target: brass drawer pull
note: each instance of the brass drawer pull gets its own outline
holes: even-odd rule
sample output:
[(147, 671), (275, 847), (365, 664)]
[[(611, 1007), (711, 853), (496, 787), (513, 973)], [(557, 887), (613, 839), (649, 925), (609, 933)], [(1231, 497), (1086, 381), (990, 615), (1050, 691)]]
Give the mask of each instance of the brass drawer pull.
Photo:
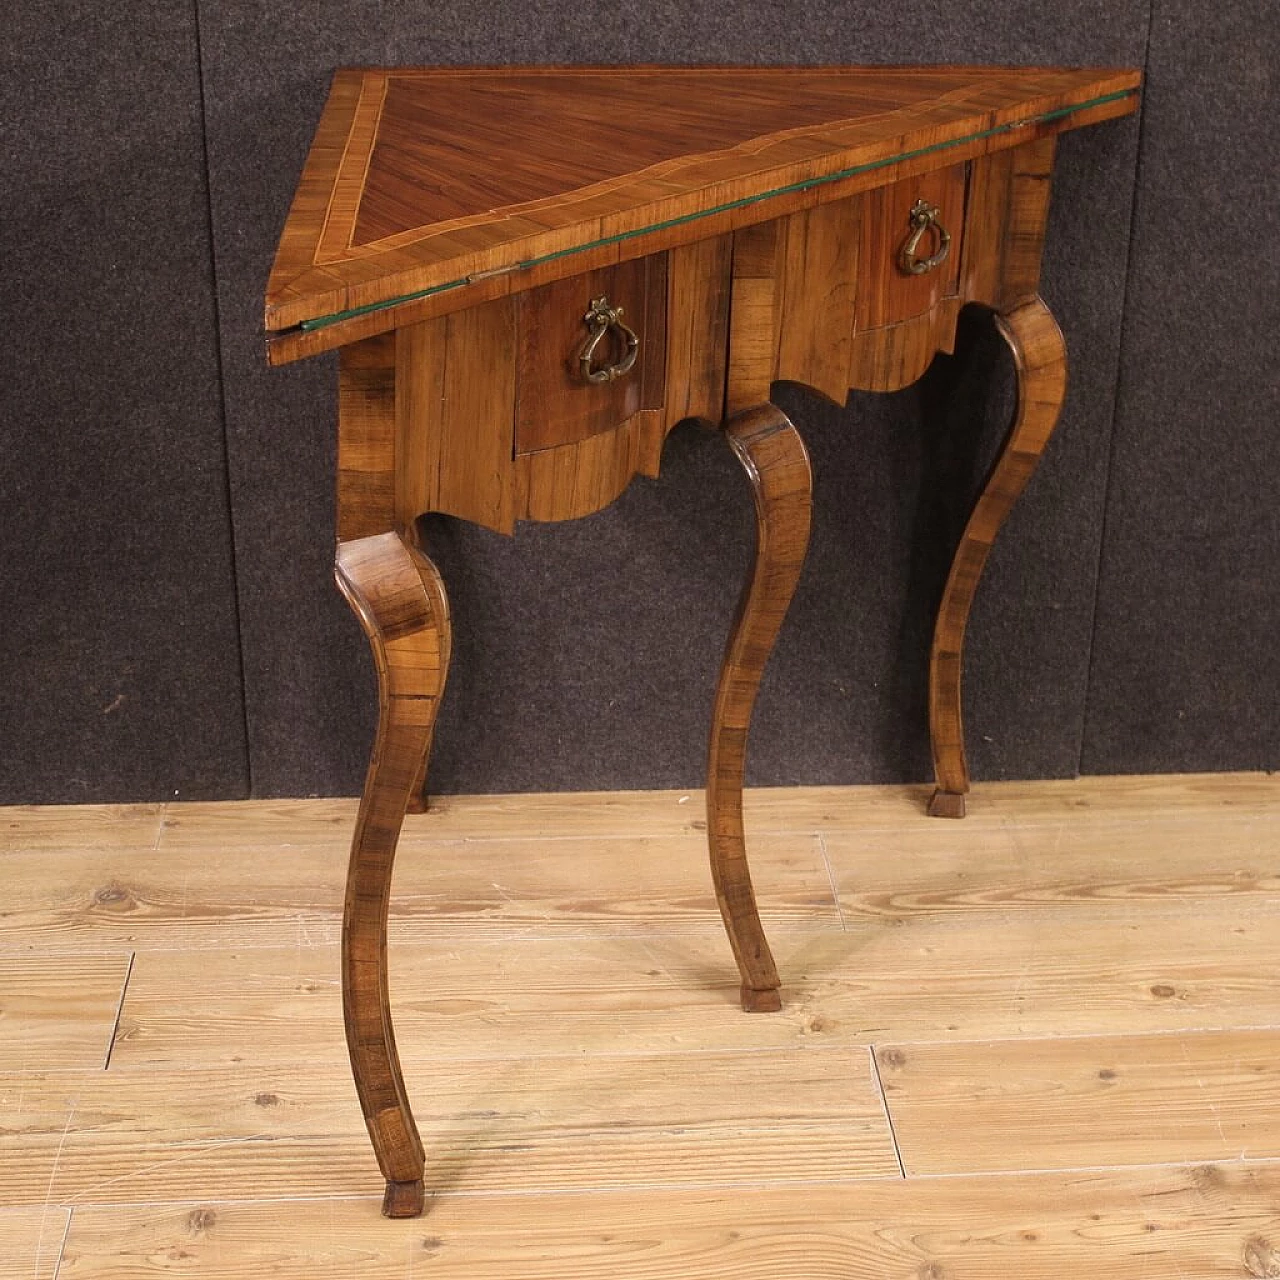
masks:
[[(627, 374), (635, 364), (639, 345), (639, 337), (622, 319), (623, 307), (611, 305), (605, 295), (592, 301), (589, 309), (583, 318), (591, 332), (578, 353), (578, 370), (583, 381), (595, 384), (610, 382)], [(622, 356), (613, 363), (593, 369), (592, 362), (597, 348), (609, 330), (615, 331)]]
[[(923, 199), (917, 199), (910, 212), (912, 232), (900, 251), (899, 265), (904, 272), (911, 275), (922, 275), (943, 263), (949, 255), (951, 236), (938, 220), (940, 211), (937, 207), (931, 206)], [(935, 233), (936, 247), (931, 257), (919, 258), (916, 252), (925, 234), (931, 230)]]

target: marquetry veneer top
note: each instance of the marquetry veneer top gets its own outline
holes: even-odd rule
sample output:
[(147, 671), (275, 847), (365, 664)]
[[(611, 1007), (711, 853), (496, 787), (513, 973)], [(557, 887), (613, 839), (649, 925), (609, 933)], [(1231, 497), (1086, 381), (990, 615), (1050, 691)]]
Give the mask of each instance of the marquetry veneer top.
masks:
[(866, 175), (865, 186), (891, 180), (900, 166), (936, 153), (941, 164), (1022, 142), (1034, 131), (1054, 131), (1133, 111), (1139, 74), (1131, 71), (962, 67), (794, 68), (631, 68), (351, 69), (337, 72), (282, 238), (267, 290), (266, 329), (319, 328), (495, 274), (616, 243), (619, 258), (645, 253), (644, 239), (662, 233), (667, 244), (709, 233), (708, 217), (743, 224), (777, 215), (781, 196)]

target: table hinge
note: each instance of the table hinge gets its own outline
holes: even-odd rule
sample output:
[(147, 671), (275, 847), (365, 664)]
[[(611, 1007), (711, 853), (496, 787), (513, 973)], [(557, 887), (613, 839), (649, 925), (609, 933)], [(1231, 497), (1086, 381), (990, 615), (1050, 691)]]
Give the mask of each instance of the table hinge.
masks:
[(477, 282), (517, 271), (528, 264), (518, 263), (469, 274), (465, 279), (467, 284), (473, 284)]

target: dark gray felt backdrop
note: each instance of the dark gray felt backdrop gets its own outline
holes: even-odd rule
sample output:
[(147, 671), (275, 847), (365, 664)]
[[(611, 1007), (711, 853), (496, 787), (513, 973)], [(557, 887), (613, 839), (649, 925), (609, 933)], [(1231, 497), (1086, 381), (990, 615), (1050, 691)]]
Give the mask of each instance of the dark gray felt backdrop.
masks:
[[(0, 59), (3, 500), (3, 631), (0, 641), (0, 802), (48, 802), (355, 793), (372, 736), (373, 673), (360, 631), (331, 585), (334, 364), (327, 357), (271, 372), (263, 361), (259, 303), (272, 252), (333, 68), (359, 63), (676, 62), (812, 63), (925, 61), (1142, 65), (1149, 75), (1142, 117), (1069, 134), (1061, 147), (1042, 290), (1068, 333), (1072, 378), (1060, 430), (995, 552), (971, 623), (967, 683), (971, 760), (978, 779), (1127, 771), (1275, 768), (1279, 764), (1280, 464), (1277, 357), (1276, 9), (1271, 0), (1091, 0), (868, 4), (766, 2), (585, 5), (564, 0), (375, 3), (200, 0), (181, 6), (54, 1), (13, 6)], [(712, 685), (753, 532), (748, 490), (720, 439), (689, 427), (670, 438), (661, 481), (638, 480), (609, 510), (575, 524), (521, 527), (513, 540), (435, 517), (428, 533), (453, 599), (457, 646), (432, 769), (438, 790), (470, 791), (700, 785)], [(748, 771), (754, 784), (924, 779), (929, 769), (924, 714), (928, 630), (952, 543), (1010, 412), (1011, 368), (988, 325), (966, 317), (956, 358), (940, 358), (920, 385), (891, 396), (854, 395), (842, 412), (791, 386), (777, 392), (808, 437), (818, 476), (812, 555), (761, 694)]]

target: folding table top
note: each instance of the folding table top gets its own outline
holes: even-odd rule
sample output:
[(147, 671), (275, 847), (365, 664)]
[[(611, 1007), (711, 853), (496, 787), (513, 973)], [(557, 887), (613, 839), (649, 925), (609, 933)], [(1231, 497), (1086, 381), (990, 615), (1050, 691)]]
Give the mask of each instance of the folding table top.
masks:
[(413, 302), (508, 273), (518, 289), (520, 273), (563, 260), (562, 276), (597, 264), (603, 249), (616, 261), (771, 218), (809, 204), (1135, 110), (1138, 71), (982, 67), (742, 68), (738, 67), (347, 69), (336, 74), (282, 237), (266, 293), (266, 324), (276, 363), (394, 327), (410, 316)]

